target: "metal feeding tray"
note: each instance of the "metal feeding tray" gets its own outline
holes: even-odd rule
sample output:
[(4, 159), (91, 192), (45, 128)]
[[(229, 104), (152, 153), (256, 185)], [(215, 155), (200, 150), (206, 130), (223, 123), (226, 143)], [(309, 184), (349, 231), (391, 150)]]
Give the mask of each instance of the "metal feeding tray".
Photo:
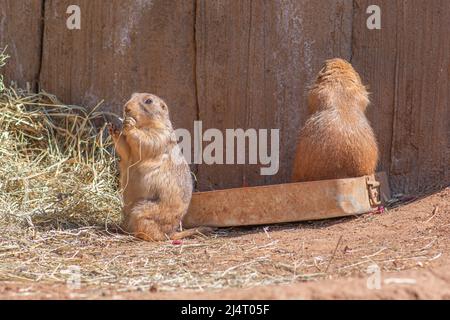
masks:
[(386, 174), (382, 172), (374, 175), (352, 178), (316, 181), (229, 189), (194, 193), (188, 212), (183, 220), (183, 227), (188, 228), (199, 226), (224, 227), (273, 224), (289, 222), (313, 220), (341, 217), (365, 213), (373, 211), (383, 202), (387, 201), (390, 197), (390, 191)]

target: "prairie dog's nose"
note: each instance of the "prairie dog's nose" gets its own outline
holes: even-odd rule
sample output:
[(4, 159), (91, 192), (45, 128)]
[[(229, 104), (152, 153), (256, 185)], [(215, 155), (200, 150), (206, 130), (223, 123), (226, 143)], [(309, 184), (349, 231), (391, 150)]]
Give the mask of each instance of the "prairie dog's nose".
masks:
[(129, 113), (131, 110), (130, 105), (128, 104), (126, 104), (124, 109), (125, 113)]

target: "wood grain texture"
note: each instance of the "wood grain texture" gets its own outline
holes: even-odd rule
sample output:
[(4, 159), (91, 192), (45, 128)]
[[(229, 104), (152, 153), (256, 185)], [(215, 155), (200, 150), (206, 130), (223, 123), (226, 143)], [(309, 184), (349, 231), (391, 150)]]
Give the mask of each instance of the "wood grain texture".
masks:
[(163, 98), (168, 104), (174, 126), (191, 130), (197, 114), (195, 91), (194, 1), (139, 0), (81, 0), (77, 2), (81, 10), (81, 30), (70, 30), (66, 28), (66, 9), (74, 1), (64, 0), (46, 0), (45, 12), (44, 52), (40, 79), (42, 88), (57, 95), (63, 102), (83, 105), (91, 108), (104, 98), (103, 109), (122, 114), (122, 106), (129, 98), (133, 92), (151, 92)]
[(0, 48), (8, 47), (6, 53), (10, 56), (6, 66), (1, 70), (7, 84), (13, 81), (20, 87), (26, 87), (28, 82), (32, 89), (36, 87), (40, 67), (41, 55), (41, 38), (43, 25), (42, 20), (42, 0), (0, 0)]
[(427, 2), (418, 0), (400, 1), (376, 1), (382, 12), (382, 30), (367, 30), (365, 22), (368, 16), (365, 12), (367, 7), (375, 3), (365, 0), (356, 0), (354, 8), (352, 52), (352, 62), (361, 73), (362, 77), (370, 86), (372, 105), (368, 111), (368, 116), (372, 123), (380, 145), (380, 168), (389, 172), (392, 188), (397, 192), (412, 193), (450, 184), (450, 112), (449, 103), (450, 81), (450, 42), (445, 30), (450, 30), (450, 2), (437, 0)]
[[(288, 0), (282, 1), (260, 0), (187, 0), (183, 1), (147, 0), (80, 0), (75, 3), (81, 7), (81, 30), (68, 30), (66, 26), (68, 0), (0, 0), (0, 47), (7, 45), (10, 59), (4, 70), (6, 81), (15, 80), (21, 87), (40, 81), (40, 88), (57, 95), (63, 102), (82, 105), (91, 108), (104, 99), (103, 109), (121, 114), (121, 108), (132, 92), (150, 91), (164, 98), (169, 105), (175, 127), (188, 129), (193, 134), (193, 120), (203, 120), (203, 128), (280, 129), (280, 170), (275, 176), (260, 176), (260, 165), (207, 165), (191, 166), (197, 174), (199, 190), (281, 183), (290, 181), (297, 134), (306, 119), (306, 93), (322, 63), (326, 58), (339, 57), (349, 59), (369, 87), (372, 103), (367, 113), (379, 141), (381, 155), (378, 169), (389, 172), (393, 192), (409, 193), (450, 184), (450, 42), (447, 34), (450, 29), (450, 1), (446, 0), (378, 0), (374, 2), (369, 0)], [(367, 30), (367, 6), (377, 3), (381, 8), (381, 30)]]
[(291, 171), (298, 130), (306, 118), (306, 87), (314, 78), (316, 73), (325, 59), (337, 56), (348, 59), (350, 55), (352, 1), (221, 1), (197, 1), (196, 37), (197, 47), (197, 80), (199, 108), (199, 116), (205, 128), (217, 128), (223, 130), (227, 128), (269, 128), (280, 128), (280, 170), (276, 176), (260, 176), (258, 165), (200, 165), (198, 175), (201, 190), (206, 190), (284, 182), (290, 181)]
[(450, 43), (448, 35), (450, 28), (450, 1), (436, 0), (426, 2), (417, 0), (410, 0), (398, 3), (397, 18), (397, 28), (398, 40), (397, 44), (398, 68), (395, 91), (396, 99), (394, 114), (394, 131), (391, 160), (391, 172), (394, 189), (410, 192), (421, 191), (430, 187), (450, 184), (449, 170), (450, 166), (449, 138), (450, 118)]

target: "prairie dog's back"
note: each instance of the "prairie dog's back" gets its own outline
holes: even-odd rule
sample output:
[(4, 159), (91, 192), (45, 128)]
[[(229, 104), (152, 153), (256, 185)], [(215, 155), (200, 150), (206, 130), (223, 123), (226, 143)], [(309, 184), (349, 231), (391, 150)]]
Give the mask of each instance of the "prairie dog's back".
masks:
[(341, 59), (332, 59), (326, 61), (309, 92), (308, 105), (310, 116), (300, 132), (294, 165), (293, 176), (293, 181), (306, 181), (352, 177), (356, 177), (374, 173), (378, 158), (378, 148), (374, 134), (364, 113), (369, 103), (368, 93), (358, 74), (349, 63)]

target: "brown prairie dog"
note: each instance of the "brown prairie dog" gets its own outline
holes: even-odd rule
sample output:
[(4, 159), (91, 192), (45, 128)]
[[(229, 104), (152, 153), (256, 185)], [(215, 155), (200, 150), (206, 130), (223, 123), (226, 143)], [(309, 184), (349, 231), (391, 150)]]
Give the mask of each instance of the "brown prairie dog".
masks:
[(193, 182), (188, 165), (177, 145), (175, 134), (170, 120), (168, 108), (165, 102), (155, 95), (144, 93), (135, 93), (125, 105), (123, 127), (121, 131), (110, 125), (110, 133), (115, 144), (116, 151), (120, 158), (120, 183), (123, 194), (123, 229), (141, 239), (149, 241), (157, 241), (169, 239), (178, 239), (194, 235), (199, 232), (206, 232), (210, 228), (202, 228), (178, 231), (182, 217), (186, 214), (192, 195)]
[(309, 93), (308, 99), (309, 117), (301, 131), (299, 136), (294, 164), (293, 177), (293, 182), (356, 177), (375, 173), (378, 158), (378, 147), (374, 133), (365, 115), (365, 111), (369, 103), (368, 93), (359, 76), (350, 63), (344, 60), (336, 58), (326, 61)]

